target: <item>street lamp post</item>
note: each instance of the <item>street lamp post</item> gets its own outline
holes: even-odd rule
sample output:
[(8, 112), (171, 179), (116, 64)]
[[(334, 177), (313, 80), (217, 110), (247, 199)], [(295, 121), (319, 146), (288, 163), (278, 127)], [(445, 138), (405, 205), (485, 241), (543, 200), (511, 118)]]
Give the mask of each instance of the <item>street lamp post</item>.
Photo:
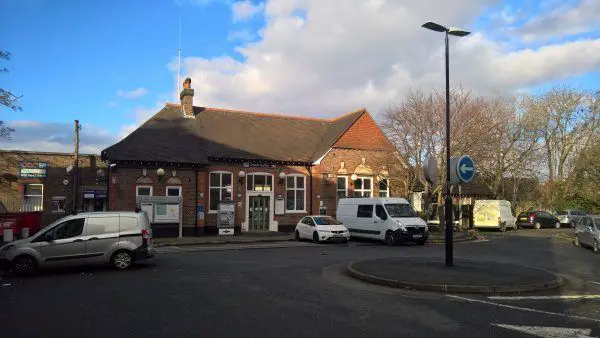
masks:
[(470, 32), (455, 28), (448, 28), (433, 22), (428, 22), (422, 25), (422, 27), (438, 32), (445, 32), (445, 58), (446, 90), (446, 186), (445, 209), (445, 238), (446, 260), (446, 267), (453, 267), (453, 242), (452, 201), (450, 189), (451, 182), (450, 171), (450, 113), (449, 58), (449, 52), (448, 35), (463, 37), (470, 34)]

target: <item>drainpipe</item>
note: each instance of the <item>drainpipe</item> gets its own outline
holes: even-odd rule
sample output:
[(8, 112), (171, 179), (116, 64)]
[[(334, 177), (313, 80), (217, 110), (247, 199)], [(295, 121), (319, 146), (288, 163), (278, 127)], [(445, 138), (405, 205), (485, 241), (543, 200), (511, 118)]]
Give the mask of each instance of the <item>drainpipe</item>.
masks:
[(310, 216), (313, 212), (313, 176), (311, 166), (308, 166), (306, 167), (309, 173), (310, 194), (310, 209), (309, 214)]
[(195, 173), (195, 181), (194, 179), (195, 185), (195, 203), (194, 207), (195, 213), (195, 219), (194, 234), (197, 238), (198, 234), (198, 209), (197, 211), (198, 205), (198, 171), (196, 168)]

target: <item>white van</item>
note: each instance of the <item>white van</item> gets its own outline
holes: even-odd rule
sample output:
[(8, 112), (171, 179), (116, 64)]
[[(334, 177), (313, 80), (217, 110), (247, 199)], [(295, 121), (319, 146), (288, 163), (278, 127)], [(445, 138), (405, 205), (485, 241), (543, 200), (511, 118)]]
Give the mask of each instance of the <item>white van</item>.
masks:
[(476, 200), (474, 205), (473, 214), (474, 228), (498, 229), (505, 232), (507, 228), (516, 229), (516, 217), (512, 216), (511, 204), (509, 201), (503, 200)]
[(357, 237), (382, 240), (389, 245), (393, 245), (399, 242), (414, 242), (420, 245), (425, 244), (429, 235), (428, 229), (425, 221), (419, 217), (407, 200), (403, 198), (387, 198), (380, 197), (376, 198), (343, 198), (339, 200), (337, 208), (337, 219), (347, 227), (352, 237)]

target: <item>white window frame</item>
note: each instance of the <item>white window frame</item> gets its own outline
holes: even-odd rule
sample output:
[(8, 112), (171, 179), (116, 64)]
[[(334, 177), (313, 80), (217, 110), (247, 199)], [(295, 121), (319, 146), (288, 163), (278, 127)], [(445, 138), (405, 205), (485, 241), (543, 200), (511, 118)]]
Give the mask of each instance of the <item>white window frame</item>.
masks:
[[(44, 209), (44, 184), (38, 183), (24, 183), (23, 186), (23, 211), (43, 211)], [(33, 210), (26, 210), (28, 209), (32, 209), (31, 207), (26, 207), (25, 197), (40, 197), (40, 201), (39, 205), (34, 205)], [(35, 195), (25, 194), (27, 190), (25, 186), (41, 186), (41, 195)], [(30, 202), (29, 205), (31, 205)]]
[(182, 187), (178, 185), (170, 185), (165, 187), (165, 196), (169, 196), (168, 194), (168, 190), (171, 189), (178, 189), (179, 192), (177, 196), (182, 196)]
[[(153, 186), (149, 185), (136, 185), (136, 197), (141, 196), (153, 196)], [(150, 190), (150, 194), (148, 195), (139, 195), (139, 188), (149, 188)]]
[[(285, 199), (285, 207), (286, 213), (307, 213), (306, 206), (307, 183), (306, 175), (300, 174), (288, 174), (285, 179), (286, 196)], [(296, 205), (295, 198), (296, 200), (296, 191), (303, 190), (303, 198), (304, 204), (303, 202), (304, 210), (299, 210), (295, 209)], [(294, 209), (288, 209), (287, 198), (287, 191), (294, 191)], [(304, 182), (304, 188), (297, 188), (297, 177), (302, 177)], [(287, 183), (287, 178), (294, 178), (294, 188), (288, 188)]]
[[(338, 194), (339, 192), (344, 191), (344, 197), (342, 198), (347, 198), (348, 196), (348, 176), (345, 176), (341, 175), (336, 177), (336, 196), (338, 199), (340, 198)], [(344, 187), (344, 189), (339, 189), (338, 184), (338, 179), (341, 179), (339, 178), (343, 178), (345, 182)]]
[[(231, 175), (231, 185), (229, 189), (231, 189), (231, 197), (233, 200), (234, 177), (233, 173), (228, 171), (210, 171), (208, 177), (208, 204), (208, 214), (216, 214), (218, 211), (218, 209), (211, 209), (211, 189), (219, 189), (219, 200), (222, 200), (223, 196), (222, 197), (222, 192), (228, 188), (224, 186), (222, 184), (223, 181), (222, 176), (223, 174), (227, 174)], [(220, 180), (219, 178), (220, 186), (212, 186), (211, 181), (211, 174), (220, 174)]]
[[(381, 181), (386, 180), (387, 182), (387, 189), (385, 190), (379, 190), (379, 197), (390, 197), (390, 188), (389, 184), (390, 182), (388, 178), (382, 178), (381, 177), (380, 182), (378, 182), (379, 185)], [(381, 196), (381, 193), (384, 192), (386, 193), (386, 196)]]
[[(263, 192), (267, 193), (274, 192), (274, 188), (275, 184), (274, 179), (275, 179), (273, 174), (268, 173), (264, 172), (253, 172), (247, 174), (246, 177), (245, 187), (247, 191), (258, 192)], [(265, 176), (265, 181), (267, 176), (271, 176), (271, 190), (255, 190), (255, 185), (253, 180), (252, 188), (252, 190), (247, 189), (249, 180), (251, 179), (254, 180), (254, 176)], [(266, 185), (266, 180), (265, 183)]]
[[(361, 176), (357, 178), (357, 179), (354, 183), (354, 187), (353, 196), (356, 197), (366, 197), (362, 194), (364, 194), (364, 192), (370, 192), (370, 196), (368, 197), (373, 197), (373, 177), (365, 176)], [(356, 184), (355, 182), (359, 180), (362, 180), (362, 185), (360, 186), (364, 187), (364, 180), (370, 180), (371, 182), (370, 186), (370, 190), (364, 189), (365, 188), (357, 189), (356, 188)], [(361, 196), (355, 196), (355, 195), (357, 192), (361, 192)]]

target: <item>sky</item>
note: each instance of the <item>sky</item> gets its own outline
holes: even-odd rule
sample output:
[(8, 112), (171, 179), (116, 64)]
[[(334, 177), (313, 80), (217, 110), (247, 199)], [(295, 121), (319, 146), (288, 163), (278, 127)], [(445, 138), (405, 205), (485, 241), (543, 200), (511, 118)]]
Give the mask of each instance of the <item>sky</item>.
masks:
[(273, 0), (269, 1), (201, 0), (126, 1), (48, 0), (1, 0), (0, 5), (0, 50), (11, 52), (11, 59), (0, 64), (10, 72), (0, 74), (0, 87), (22, 97), (19, 101), (22, 112), (0, 107), (0, 119), (16, 130), (10, 140), (0, 140), (0, 148), (43, 151), (73, 151), (73, 120), (81, 122), (80, 152), (97, 153), (126, 136), (163, 107), (166, 102), (177, 102), (177, 49), (182, 48), (181, 80), (191, 76), (195, 105), (260, 112), (330, 118), (364, 107), (377, 118), (387, 107), (399, 101), (409, 89), (444, 89), (444, 35), (420, 27), (424, 22), (431, 21), (472, 31), (470, 36), (450, 39), (450, 75), (452, 84), (459, 84), (483, 95), (500, 94), (537, 93), (553, 87), (566, 85), (585, 90), (600, 90), (600, 0)]

